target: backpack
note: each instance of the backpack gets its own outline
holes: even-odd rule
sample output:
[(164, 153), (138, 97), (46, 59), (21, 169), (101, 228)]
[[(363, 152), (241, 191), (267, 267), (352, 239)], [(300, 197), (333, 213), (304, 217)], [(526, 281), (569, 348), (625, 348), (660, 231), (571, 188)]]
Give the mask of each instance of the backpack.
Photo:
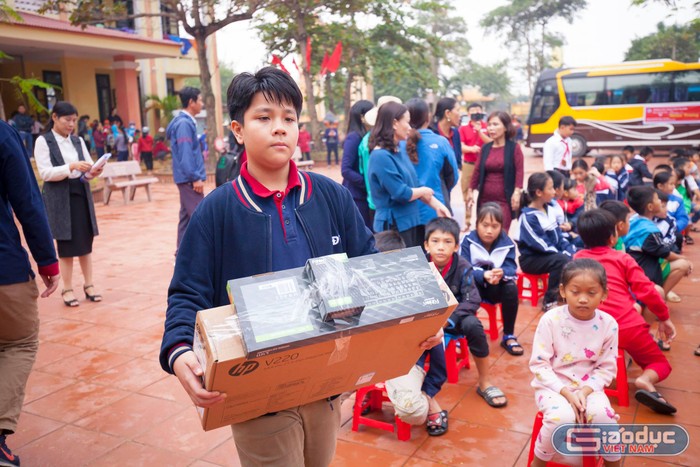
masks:
[(217, 188), (227, 182), (235, 179), (239, 175), (241, 167), (240, 161), (240, 157), (243, 152), (244, 147), (236, 144), (230, 151), (221, 155), (217, 163), (215, 175), (215, 181)]

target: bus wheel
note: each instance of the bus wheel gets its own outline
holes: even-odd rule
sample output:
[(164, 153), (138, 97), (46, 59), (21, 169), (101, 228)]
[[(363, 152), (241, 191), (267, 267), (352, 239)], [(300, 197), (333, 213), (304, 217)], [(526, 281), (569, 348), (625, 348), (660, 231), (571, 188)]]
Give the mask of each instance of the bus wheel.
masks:
[(573, 157), (581, 157), (587, 154), (588, 150), (587, 143), (586, 139), (582, 136), (578, 134), (571, 135), (572, 143), (572, 147), (571, 149)]

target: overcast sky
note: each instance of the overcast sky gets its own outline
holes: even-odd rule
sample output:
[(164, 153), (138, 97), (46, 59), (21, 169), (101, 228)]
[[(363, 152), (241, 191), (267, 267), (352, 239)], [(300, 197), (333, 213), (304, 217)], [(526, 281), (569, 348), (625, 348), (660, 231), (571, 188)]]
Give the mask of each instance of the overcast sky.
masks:
[[(589, 0), (587, 9), (579, 13), (571, 25), (563, 21), (552, 22), (552, 29), (564, 36), (563, 58), (565, 66), (581, 66), (618, 63), (623, 60), (626, 51), (634, 38), (640, 37), (656, 30), (656, 24), (661, 21), (667, 24), (683, 24), (694, 15), (690, 9), (681, 9), (677, 14), (657, 2), (643, 8), (630, 6), (631, 0)], [(457, 13), (464, 18), (467, 30), (467, 36), (472, 48), (471, 59), (486, 64), (510, 58), (513, 49), (496, 36), (485, 33), (478, 23), (487, 12), (508, 2), (504, 0), (481, 1), (471, 0), (453, 0)], [(246, 23), (232, 24), (217, 35), (219, 60), (232, 64), (236, 72), (253, 71), (269, 63), (270, 58), (261, 42), (257, 40), (255, 30)], [(513, 69), (510, 73), (516, 93), (527, 93), (527, 86), (522, 74)], [(678, 5), (690, 6), (694, 0), (677, 0)]]

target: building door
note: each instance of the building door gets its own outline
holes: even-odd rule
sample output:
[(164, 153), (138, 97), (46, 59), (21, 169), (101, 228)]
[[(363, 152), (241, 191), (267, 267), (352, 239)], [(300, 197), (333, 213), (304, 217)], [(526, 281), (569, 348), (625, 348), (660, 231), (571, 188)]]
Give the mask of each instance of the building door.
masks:
[(109, 75), (105, 74), (96, 74), (96, 79), (97, 97), (99, 109), (99, 113), (100, 121), (104, 121), (105, 119), (109, 118), (112, 107), (112, 95)]

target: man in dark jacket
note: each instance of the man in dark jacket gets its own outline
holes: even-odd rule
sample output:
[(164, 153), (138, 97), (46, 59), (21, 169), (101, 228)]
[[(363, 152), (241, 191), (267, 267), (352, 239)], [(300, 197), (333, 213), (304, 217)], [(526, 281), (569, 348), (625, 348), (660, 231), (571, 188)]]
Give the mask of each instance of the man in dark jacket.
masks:
[(22, 103), (17, 107), (17, 112), (12, 119), (12, 121), (20, 136), (23, 144), (25, 146), (30, 157), (33, 155), (33, 146), (32, 129), (34, 125), (34, 120), (27, 112), (26, 108)]
[(6, 436), (15, 432), (24, 397), (25, 386), (37, 353), (39, 324), (37, 301), (38, 291), (27, 255), (22, 245), (13, 214), (21, 224), (25, 239), (38, 266), (39, 274), (47, 288), (40, 296), (47, 297), (56, 290), (59, 278), (59, 267), (43, 201), (27, 154), (19, 135), (7, 123), (0, 121), (0, 266), (0, 349), (0, 465), (19, 466), (19, 457), (13, 454), (6, 444)]
[(195, 209), (204, 197), (204, 184), (206, 177), (204, 161), (197, 134), (197, 129), (195, 117), (203, 109), (203, 102), (200, 90), (192, 87), (185, 87), (179, 93), (183, 109), (169, 124), (166, 131), (167, 136), (170, 141), (173, 161), (173, 178), (178, 188), (180, 196), (180, 206), (177, 243), (178, 250), (183, 236)]

